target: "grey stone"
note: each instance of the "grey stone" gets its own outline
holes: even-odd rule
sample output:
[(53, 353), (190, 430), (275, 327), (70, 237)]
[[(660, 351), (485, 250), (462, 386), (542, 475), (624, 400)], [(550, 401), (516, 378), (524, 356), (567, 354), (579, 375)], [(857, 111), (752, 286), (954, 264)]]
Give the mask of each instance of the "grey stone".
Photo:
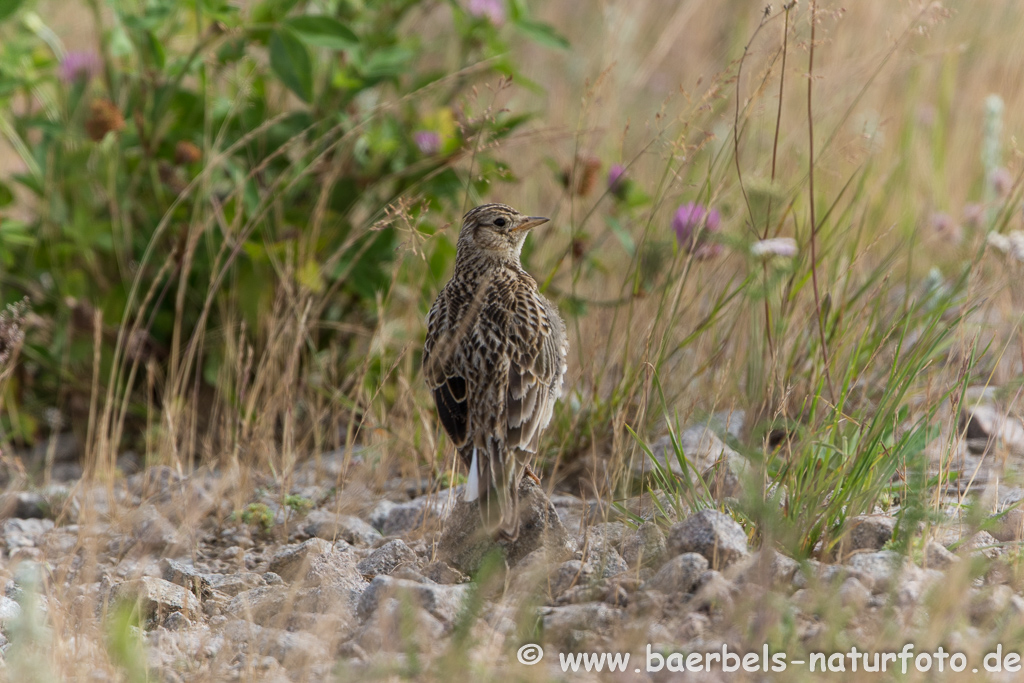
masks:
[(373, 551), (369, 556), (357, 564), (357, 569), (364, 577), (371, 578), (378, 575), (388, 575), (401, 566), (416, 566), (417, 556), (402, 540), (396, 539), (386, 543)]
[(960, 561), (960, 558), (942, 545), (934, 541), (930, 541), (926, 544), (925, 551), (925, 563), (928, 568), (944, 569)]
[(1006, 542), (1012, 542), (1024, 540), (1024, 510), (1018, 507), (1009, 510), (997, 516), (993, 520), (993, 527), (991, 530), (991, 535), (999, 541)]
[(896, 593), (896, 602), (900, 607), (907, 608), (911, 608), (917, 605), (920, 601), (924, 591), (924, 582), (917, 578), (904, 578), (899, 584)]
[(581, 645), (592, 635), (608, 635), (624, 621), (626, 613), (623, 609), (612, 607), (602, 602), (585, 603), (543, 608), (541, 611), (543, 628), (546, 640), (568, 646)]
[(437, 548), (437, 558), (466, 573), (473, 574), (479, 569), (484, 558), (489, 552), (499, 551), (511, 568), (536, 550), (544, 548), (554, 556), (572, 553), (569, 536), (556, 511), (541, 489), (529, 477), (524, 477), (519, 487), (520, 509), (520, 522), (519, 535), (515, 541), (497, 540), (483, 528), (478, 503), (459, 500), (448, 518)]
[(257, 587), (237, 594), (224, 606), (224, 613), (235, 618), (259, 624), (267, 625), (277, 623), (281, 620), (287, 606), (294, 601), (294, 595), (283, 583), (278, 585)]
[(80, 460), (81, 446), (77, 436), (74, 432), (63, 432), (51, 436), (48, 440), (38, 442), (27, 455), (27, 460), (40, 464), (44, 464), (48, 452), (52, 449), (52, 460), (55, 464), (60, 463), (68, 463)]
[(687, 552), (696, 552), (704, 555), (715, 569), (724, 568), (748, 554), (746, 535), (741, 527), (729, 516), (716, 510), (704, 509), (675, 525), (670, 530), (667, 543), (670, 554), (675, 555)]
[(677, 556), (665, 563), (657, 573), (645, 584), (645, 588), (656, 590), (669, 595), (676, 593), (689, 593), (693, 592), (705, 571), (710, 567), (708, 561), (702, 554), (688, 552)]
[(268, 570), (277, 574), (287, 581), (292, 581), (304, 577), (309, 568), (312, 558), (334, 552), (333, 544), (323, 539), (313, 538), (299, 544), (284, 546), (275, 553), (268, 565)]
[(229, 596), (233, 596), (266, 583), (261, 575), (253, 572), (239, 572), (232, 574), (218, 574), (208, 573), (200, 575), (212, 589)]
[(0, 518), (7, 518), (11, 517), (23, 519), (38, 518), (54, 518), (54, 512), (46, 498), (39, 492), (20, 491), (22, 492), (7, 492), (0, 495)]
[(733, 594), (736, 590), (735, 584), (717, 571), (709, 570), (700, 577), (698, 589), (694, 596), (694, 603), (698, 608), (707, 610), (728, 609), (733, 605)]
[[(811, 560), (808, 564), (813, 577), (824, 586), (837, 588), (849, 577), (854, 577), (870, 590), (874, 588), (874, 579), (865, 572), (846, 565), (829, 565)], [(803, 572), (798, 572), (794, 577), (793, 585), (799, 588), (807, 588), (810, 583)]]
[(993, 535), (986, 531), (979, 531), (971, 537), (965, 545), (965, 549), (973, 555), (980, 555), (990, 559), (995, 559), (1002, 555), (1004, 551), (999, 541)]
[(357, 594), (337, 585), (323, 585), (311, 588), (290, 588), (282, 584), (258, 587), (239, 593), (224, 606), (224, 613), (235, 618), (266, 626), (285, 627), (306, 614), (332, 614), (343, 622), (354, 621), (354, 610)]
[(301, 668), (315, 663), (329, 661), (330, 653), (325, 644), (313, 635), (305, 633), (295, 633), (280, 629), (262, 626), (239, 620), (232, 620), (223, 625), (223, 635), (230, 642), (245, 644), (245, 648), (248, 652), (271, 656), (288, 669)]
[(21, 606), (17, 601), (5, 596), (0, 596), (0, 630), (6, 631), (15, 620), (20, 616), (22, 611)]
[(435, 529), (443, 522), (454, 504), (456, 493), (446, 491), (419, 497), (408, 502), (393, 506), (388, 513), (381, 530), (385, 536), (407, 535), (417, 530), (429, 531)]
[(868, 603), (872, 596), (871, 591), (858, 580), (851, 576), (846, 579), (841, 585), (839, 589), (839, 595), (840, 601), (843, 606), (858, 610), (863, 609)]
[(655, 522), (644, 522), (635, 531), (627, 535), (622, 544), (622, 555), (625, 562), (631, 567), (657, 567), (664, 561), (666, 553), (666, 540), (664, 534)]
[(991, 405), (983, 404), (970, 409), (962, 416), (968, 448), (975, 453), (987, 452), (992, 446), (1004, 448), (1016, 457), (1024, 457), (1024, 423), (1019, 419), (1009, 416)]
[(365, 584), (361, 574), (357, 568), (354, 554), (351, 550), (340, 551), (328, 541), (318, 538), (314, 538), (297, 545), (285, 546), (276, 553), (269, 563), (269, 571), (277, 574), (287, 581), (298, 581), (307, 586), (318, 586), (325, 583), (339, 585), (354, 591), (361, 591)]
[(133, 494), (142, 498), (150, 498), (173, 493), (180, 484), (184, 478), (173, 469), (164, 465), (156, 465), (147, 468), (143, 472), (127, 477), (126, 482), (129, 491)]
[(629, 566), (617, 551), (611, 548), (607, 548), (600, 552), (596, 552), (591, 554), (589, 562), (594, 568), (596, 574), (603, 578), (609, 578), (629, 570)]
[(857, 550), (881, 550), (886, 543), (892, 539), (896, 524), (896, 519), (891, 517), (870, 515), (863, 515), (854, 518), (849, 521), (850, 532), (842, 545), (844, 555)]
[(447, 627), (453, 623), (461, 611), (466, 598), (471, 588), (467, 585), (456, 585), (446, 586), (429, 583), (421, 583), (382, 575), (373, 579), (359, 600), (357, 614), (364, 620), (370, 617), (382, 603), (391, 598), (411, 600), (429, 613)]
[(381, 651), (399, 653), (434, 651), (447, 630), (444, 624), (427, 610), (415, 604), (411, 609), (399, 599), (385, 598), (367, 617), (365, 625), (356, 638), (356, 642), (364, 651), (373, 652)]
[(167, 630), (177, 631), (191, 628), (193, 624), (180, 612), (171, 612), (164, 620), (163, 625)]
[(143, 576), (139, 578), (117, 584), (111, 589), (111, 602), (122, 601), (137, 602), (143, 615), (161, 622), (170, 612), (180, 611), (186, 618), (195, 619), (201, 614), (201, 602), (191, 591), (165, 580), (149, 576)]
[[(700, 473), (701, 477), (716, 500), (738, 496), (743, 477), (749, 466), (746, 460), (738, 453), (723, 442), (713, 430), (706, 425), (699, 425), (683, 430), (678, 436), (678, 443), (685, 455), (691, 476), (695, 473)], [(667, 468), (679, 476), (687, 476), (679, 462), (670, 436), (665, 436), (652, 445), (652, 454), (661, 467)], [(634, 465), (634, 474), (639, 475), (642, 470), (649, 472), (653, 465), (649, 462), (642, 462)]]
[(8, 551), (20, 547), (36, 547), (43, 534), (54, 528), (54, 522), (49, 519), (41, 519), (35, 518), (27, 519), (11, 518), (3, 522), (2, 533), (5, 545)]
[(309, 513), (303, 524), (303, 529), (308, 535), (331, 541), (341, 539), (354, 546), (371, 546), (381, 539), (381, 534), (373, 526), (359, 518), (352, 515), (339, 514), (325, 510), (319, 509)]
[(131, 513), (131, 536), (141, 549), (149, 551), (160, 552), (181, 545), (182, 541), (175, 526), (168, 520), (152, 504), (144, 504)]
[(577, 586), (586, 586), (590, 583), (593, 576), (593, 571), (590, 565), (584, 563), (579, 560), (568, 560), (557, 567), (548, 575), (548, 592), (552, 597), (557, 598), (570, 589)]
[(588, 528), (588, 533), (590, 537), (590, 543), (592, 547), (603, 547), (618, 548), (629, 534), (630, 530), (626, 525), (621, 522), (607, 522), (594, 525)]
[(893, 585), (895, 578), (899, 574), (903, 560), (901, 555), (893, 551), (877, 551), (870, 553), (861, 553), (853, 555), (848, 562), (848, 566), (869, 576), (872, 582), (874, 592), (884, 591)]
[(376, 504), (368, 514), (368, 521), (376, 530), (383, 530), (391, 511), (398, 505), (393, 501), (385, 499), (378, 502)]
[(969, 614), (973, 622), (980, 624), (995, 619), (1007, 611), (1011, 604), (1011, 599), (1014, 595), (1013, 591), (1009, 586), (1002, 585), (970, 590)]
[(442, 561), (435, 561), (425, 566), (422, 571), (423, 576), (432, 581), (438, 584), (447, 585), (452, 585), (466, 582), (469, 579), (461, 572)]
[(196, 570), (193, 566), (167, 558), (163, 558), (160, 563), (162, 579), (188, 589), (196, 596), (202, 599), (208, 598), (211, 594), (211, 586), (209, 580)]
[(737, 581), (741, 583), (751, 583), (766, 586), (789, 583), (793, 581), (800, 567), (798, 562), (772, 549), (763, 548), (747, 558), (737, 563), (731, 567), (730, 576), (735, 576)]

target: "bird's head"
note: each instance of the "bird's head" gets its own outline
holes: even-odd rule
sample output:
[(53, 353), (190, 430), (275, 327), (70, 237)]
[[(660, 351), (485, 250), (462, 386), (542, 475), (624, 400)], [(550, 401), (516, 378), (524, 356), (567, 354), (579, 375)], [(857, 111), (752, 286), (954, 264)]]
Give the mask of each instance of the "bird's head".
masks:
[(531, 229), (548, 222), (549, 218), (523, 215), (511, 207), (503, 204), (485, 204), (474, 208), (465, 214), (458, 242), (458, 251), (467, 256), (473, 254), (495, 258), (512, 260), (518, 263), (520, 253), (527, 233)]

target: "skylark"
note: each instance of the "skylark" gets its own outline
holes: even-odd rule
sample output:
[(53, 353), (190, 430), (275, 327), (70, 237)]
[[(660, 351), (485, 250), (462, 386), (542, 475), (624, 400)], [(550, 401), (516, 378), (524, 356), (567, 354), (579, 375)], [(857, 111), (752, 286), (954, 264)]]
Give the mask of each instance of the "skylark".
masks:
[(548, 222), (548, 218), (525, 216), (505, 204), (484, 204), (466, 213), (459, 236), (453, 276), (441, 291), (428, 314), (423, 367), (441, 422), (469, 471), (464, 500), (479, 500), (485, 527), (510, 541), (519, 536), (518, 483), (528, 468), (528, 458), (536, 454), (541, 433), (550, 421), (555, 402), (561, 394), (569, 343), (564, 324), (555, 306), (539, 293), (536, 281), (521, 267), (520, 255), (528, 230)]

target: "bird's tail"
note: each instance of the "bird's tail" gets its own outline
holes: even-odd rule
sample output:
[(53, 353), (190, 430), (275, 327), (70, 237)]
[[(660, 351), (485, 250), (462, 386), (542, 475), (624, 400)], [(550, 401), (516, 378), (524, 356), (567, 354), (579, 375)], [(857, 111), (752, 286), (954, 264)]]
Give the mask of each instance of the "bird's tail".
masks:
[(491, 441), (486, 448), (473, 447), (465, 496), (466, 501), (479, 500), (481, 514), (484, 527), (488, 533), (495, 533), (505, 540), (512, 541), (518, 537), (519, 525), (518, 470), (515, 456), (506, 449), (503, 444)]

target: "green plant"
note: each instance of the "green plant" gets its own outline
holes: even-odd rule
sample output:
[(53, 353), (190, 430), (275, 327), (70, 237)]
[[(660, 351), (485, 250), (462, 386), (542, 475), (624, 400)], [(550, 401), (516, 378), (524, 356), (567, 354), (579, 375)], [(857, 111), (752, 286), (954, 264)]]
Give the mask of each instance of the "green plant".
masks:
[(237, 511), (233, 516), (248, 525), (258, 526), (264, 532), (269, 532), (274, 526), (275, 516), (272, 510), (264, 503), (251, 503), (239, 513)]
[[(313, 366), (327, 354), (340, 354), (349, 369), (360, 364), (358, 330), (376, 323), (379, 297), (393, 286), (393, 263), (401, 241), (423, 250), (434, 274), (443, 271), (455, 252), (449, 236), (434, 238), (444, 215), (460, 211), (464, 195), (513, 178), (491, 146), (529, 119), (499, 110), (473, 89), (499, 80), (505, 89), (516, 69), (506, 55), (512, 29), (543, 44), (561, 46), (565, 41), (515, 3), (504, 29), (452, 2), (450, 34), (457, 49), (439, 56), (410, 29), (428, 4), (412, 0), (369, 3), (265, 0), (244, 6), (213, 0), (184, 5), (167, 0), (115, 3), (109, 15), (92, 2), (100, 53), (69, 53), (43, 19), (22, 2), (6, 3), (0, 21), (0, 130), (28, 169), (0, 182), (0, 208), (13, 199), (12, 182), (32, 195), (30, 216), (0, 218), (0, 302), (28, 296), (44, 324), (33, 330), (25, 346), (26, 373), (8, 393), (19, 405), (2, 415), (5, 438), (32, 444), (44, 432), (43, 411), (54, 406), (71, 415), (71, 425), (89, 425), (88, 447), (101, 450), (153, 427), (175, 438), (186, 422), (211, 417), (183, 416), (179, 406), (185, 399), (202, 414), (213, 396), (223, 397), (239, 412), (221, 439), (247, 438), (254, 416), (244, 393), (253, 378), (237, 367), (235, 341), (258, 355), (274, 347), (282, 329), (270, 321), (293, 315)], [(170, 424), (146, 425), (154, 402), (169, 407)], [(329, 386), (314, 387), (331, 400)]]
[(284, 497), (284, 505), (300, 516), (309, 512), (313, 505), (313, 501), (303, 496), (295, 494), (289, 494)]

